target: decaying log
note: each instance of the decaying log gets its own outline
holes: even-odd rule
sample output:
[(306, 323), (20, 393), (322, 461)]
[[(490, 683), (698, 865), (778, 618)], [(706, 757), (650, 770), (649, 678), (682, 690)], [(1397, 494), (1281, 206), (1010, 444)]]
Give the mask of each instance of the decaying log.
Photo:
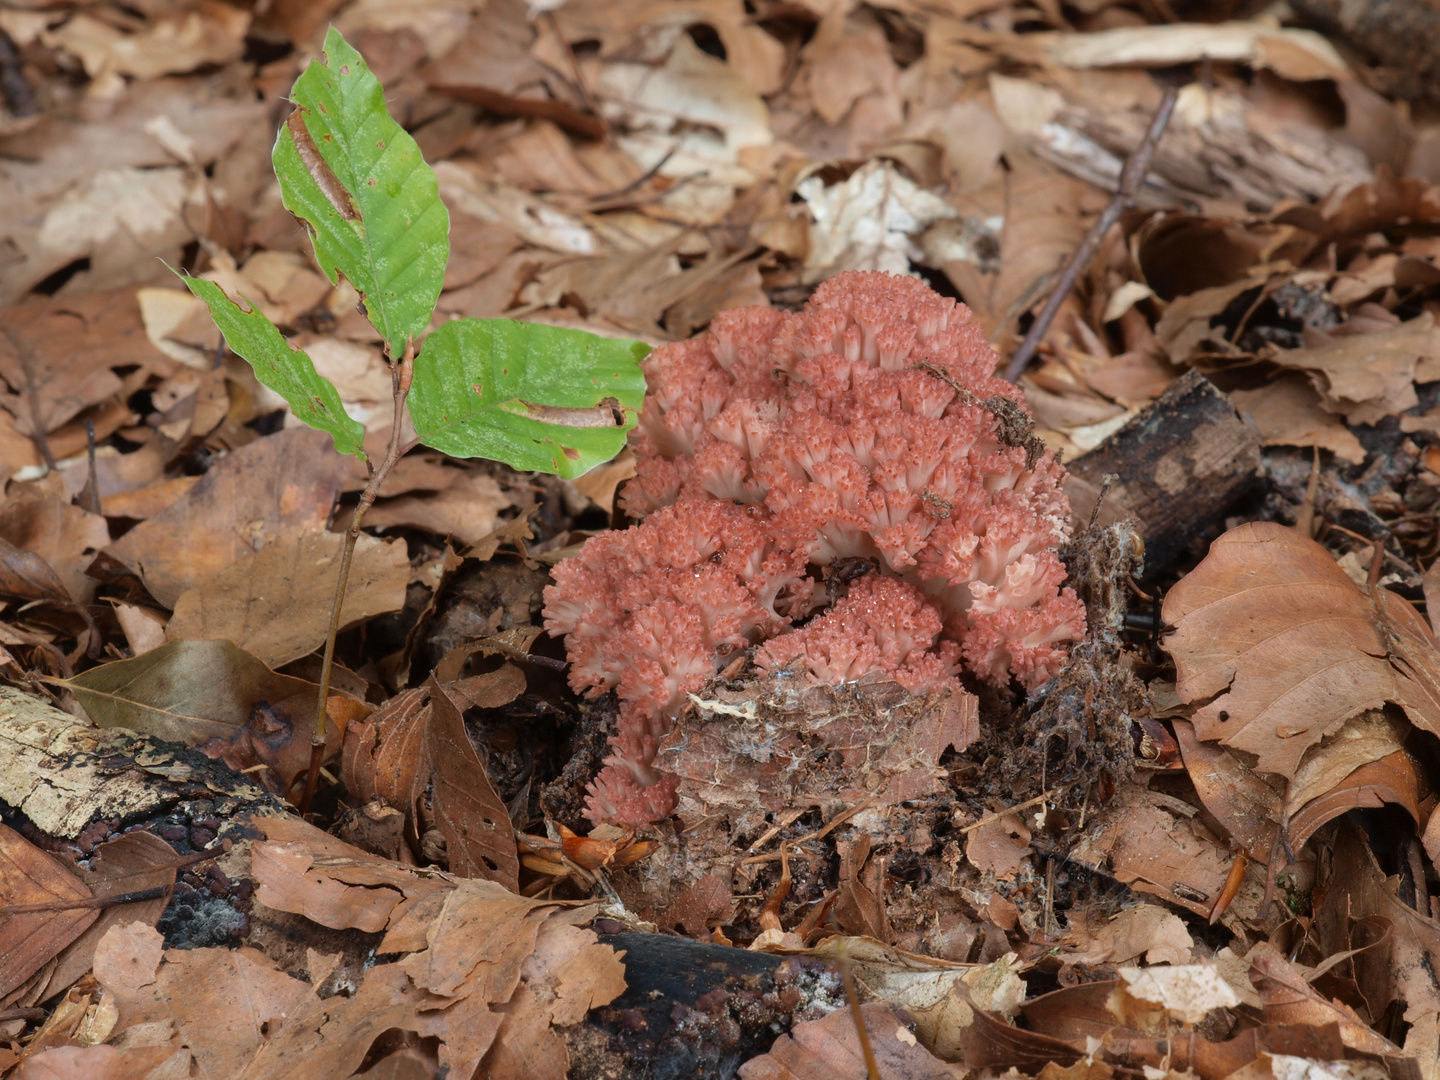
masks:
[(1075, 514), (1086, 521), (1106, 475), (1114, 476), (1105, 498), (1110, 517), (1132, 515), (1139, 524), (1145, 544), (1145, 568), (1148, 575), (1162, 569), (1193, 543), (1212, 538), (1226, 511), (1255, 488), (1263, 476), (1258, 434), (1240, 418), (1231, 401), (1198, 371), (1191, 371), (1171, 385), (1164, 394), (1091, 452), (1066, 464), (1072, 476), (1067, 488)]
[(1291, 7), (1301, 16), (1346, 39), (1384, 65), (1383, 76), (1392, 89), (1401, 96), (1440, 98), (1440, 9), (1424, 0), (1292, 0)]
[[(776, 1037), (798, 1020), (817, 1018), (844, 1003), (839, 975), (825, 963), (808, 957), (784, 957), (656, 934), (621, 931), (601, 934), (601, 942), (624, 952), (627, 986), (625, 993), (609, 1005), (592, 1011), (583, 1022), (564, 1030), (572, 1063), (571, 1075), (619, 1080), (719, 1080), (735, 1076), (739, 1064), (767, 1050)], [(602, 919), (596, 930), (608, 928)]]
[[(259, 784), (195, 750), (123, 729), (97, 729), (21, 690), (0, 686), (0, 819), (42, 848), (75, 862), (86, 858), (101, 844), (125, 832), (143, 828), (167, 842), (180, 856), (207, 849), (219, 851), (226, 839), (237, 843), (259, 834), (247, 824), (252, 815), (286, 815), (287, 808)], [(251, 882), (227, 874), (218, 863), (199, 864), (182, 874), (158, 927), (172, 948), (237, 944), (250, 933)]]

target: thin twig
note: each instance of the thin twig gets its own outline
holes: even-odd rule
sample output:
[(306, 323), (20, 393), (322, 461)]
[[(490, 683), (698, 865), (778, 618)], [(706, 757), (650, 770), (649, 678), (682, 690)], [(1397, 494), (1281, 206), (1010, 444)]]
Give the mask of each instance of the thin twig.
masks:
[[(1265, 889), (1262, 902), (1257, 912), (1257, 918), (1261, 920), (1268, 918), (1274, 897), (1281, 857), (1289, 852), (1288, 832), (1290, 815), (1288, 809), (1291, 792), (1291, 781), (1287, 778), (1281, 806), (1281, 817), (1276, 830), (1268, 860)], [(1288, 857), (1285, 864), (1289, 864)]]
[(856, 1029), (868, 1080), (880, 1080), (880, 1073), (869, 1039), (862, 1008), (859, 1000), (849, 962), (842, 948), (835, 959), (841, 975), (842, 983)]
[(1125, 210), (1131, 207), (1148, 171), (1151, 160), (1175, 107), (1178, 91), (1171, 87), (1166, 89), (1158, 109), (1142, 141), (1127, 161), (1121, 174), (1119, 186), (1099, 218), (1092, 226), (1058, 278), (1045, 306), (1035, 320), (1025, 338), (1005, 369), (1003, 377), (1010, 382), (1016, 382), (1036, 352), (1042, 339), (1080, 275), (1098, 250), (1105, 235)]
[(365, 515), (374, 503), (389, 473), (408, 447), (401, 447), (401, 433), (404, 410), (413, 377), (415, 345), (411, 339), (400, 362), (391, 368), (394, 410), (390, 438), (385, 458), (371, 474), (357, 505), (345, 537), (319, 683), (315, 730), (311, 740), (311, 755), (300, 807), (302, 815), (308, 812), (318, 779), (327, 739), (326, 723), (335, 647), (340, 625), (342, 607), (354, 551)]
[(81, 493), (87, 504), (82, 508), (94, 514), (103, 515), (98, 486), (98, 478), (96, 468), (96, 438), (93, 420), (87, 418), (84, 423), (87, 439), (88, 481)]
[(997, 811), (957, 831), (957, 835), (965, 835), (1006, 816), (1047, 800), (1051, 797), (1054, 791), (1046, 791), (1040, 795), (1021, 803)]

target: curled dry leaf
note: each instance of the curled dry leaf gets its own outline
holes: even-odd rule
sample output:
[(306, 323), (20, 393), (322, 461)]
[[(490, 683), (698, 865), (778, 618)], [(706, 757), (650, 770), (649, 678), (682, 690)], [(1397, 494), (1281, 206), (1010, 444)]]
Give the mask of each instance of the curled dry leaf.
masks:
[[(497, 670), (442, 685), (434, 675), (424, 687), (403, 691), (372, 716), (347, 731), (342, 758), (342, 776), (349, 790), (364, 802), (377, 799), (406, 813), (406, 838), (418, 852), (420, 836), (433, 825), (445, 839), (450, 871), (460, 876), (486, 878), (516, 889), (519, 860), (508, 811), (490, 783), (484, 761), (467, 737), (461, 711), (465, 707), (496, 708), (509, 703), (525, 689), (525, 676), (517, 666), (507, 663)], [(428, 807), (421, 800), (430, 785), (434, 795)]]
[(1177, 664), (1177, 691), (1183, 702), (1201, 704), (1192, 717), (1196, 737), (1254, 754), (1259, 770), (1295, 778), (1305, 752), (1361, 711), (1395, 703), (1420, 728), (1440, 735), (1440, 658), (1432, 632), (1401, 598), (1381, 588), (1367, 595), (1339, 568), (1324, 547), (1293, 530), (1272, 522), (1245, 523), (1218, 538), (1206, 559), (1166, 596), (1163, 619), (1178, 629), (1164, 644)]
[[(255, 657), (228, 641), (172, 641), (143, 655), (95, 667), (66, 683), (98, 726), (126, 728), (195, 747), (238, 770), (264, 763), (263, 781), (283, 796), (308, 766), (318, 687), (311, 682), (274, 672)], [(326, 755), (338, 753), (347, 723), (368, 713), (368, 705), (337, 693), (330, 698), (326, 712), (333, 726)]]
[[(768, 1052), (741, 1065), (738, 1075), (744, 1080), (859, 1080), (868, 1074), (853, 1014), (847, 1009), (837, 1009), (821, 1019), (797, 1024), (788, 1035), (782, 1035)], [(861, 1008), (867, 1036), (881, 1080), (938, 1080), (965, 1075), (965, 1068), (941, 1062), (919, 1045), (914, 1034), (888, 1005), (874, 1001)]]
[[(0, 922), (0, 1002), (32, 976), (98, 918), (98, 908), (73, 908), (6, 915)], [(7, 827), (0, 825), (0, 906), (36, 905), (91, 899), (91, 892), (56, 860)]]

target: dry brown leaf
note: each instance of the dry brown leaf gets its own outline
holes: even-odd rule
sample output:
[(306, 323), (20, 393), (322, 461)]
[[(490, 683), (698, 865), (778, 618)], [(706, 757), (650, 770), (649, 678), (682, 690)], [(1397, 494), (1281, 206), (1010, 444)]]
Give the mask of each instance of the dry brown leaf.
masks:
[(406, 898), (402, 891), (381, 887), (356, 887), (326, 875), (331, 859), (322, 858), (316, 867), (317, 857), (304, 842), (272, 843), (257, 844), (252, 850), (252, 865), (258, 901), (269, 907), (302, 915), (313, 922), (335, 929), (356, 928), (366, 932), (376, 932), (385, 929), (395, 908)]
[(457, 884), (448, 894), (427, 930), (428, 949), (411, 954), (399, 963), (418, 985), (445, 998), (478, 993), (485, 1001), (507, 1001), (519, 983), (523, 963), (533, 950), (541, 924), (556, 904), (522, 898), (494, 882), (472, 878)]
[(1409, 606), (1386, 589), (1375, 589), (1368, 598), (1345, 574), (1321, 545), (1282, 525), (1262, 522), (1241, 525), (1218, 538), (1206, 559), (1167, 594), (1162, 617), (1178, 630), (1164, 642), (1177, 664), (1180, 700), (1205, 703), (1191, 716), (1197, 737), (1255, 754), (1259, 770), (1294, 778), (1306, 751), (1358, 713), (1391, 702), (1402, 706), (1413, 723), (1427, 731), (1440, 732), (1440, 696), (1435, 692), (1437, 657), (1433, 635)]
[(121, 1000), (134, 999), (148, 986), (153, 984), (164, 952), (163, 937), (153, 927), (140, 922), (119, 923), (107, 930), (97, 943), (93, 958), (93, 970), (97, 980)]
[(994, 873), (999, 880), (1013, 880), (1025, 864), (1025, 857), (1030, 854), (1030, 831), (1018, 814), (1006, 815), (972, 830), (966, 837), (965, 854), (970, 863), (983, 873)]
[(25, 490), (25, 486), (12, 486), (10, 497), (0, 504), (0, 537), (16, 547), (34, 553), (44, 559), (63, 583), (69, 596), (80, 603), (87, 603), (93, 595), (97, 582), (84, 573), (99, 552), (109, 543), (109, 530), (104, 518), (52, 497), (40, 490)]
[(159, 481), (148, 486), (131, 491), (123, 491), (101, 497), (101, 512), (107, 518), (118, 518), (142, 521), (159, 515), (185, 495), (201, 478), (197, 476), (182, 476)]
[(1362, 950), (1350, 959), (1355, 981), (1375, 1017), (1383, 1016), (1394, 999), (1404, 1002), (1403, 1017), (1413, 1024), (1440, 1006), (1440, 921), (1407, 905), (1397, 896), (1360, 829), (1348, 821), (1341, 826), (1334, 852), (1331, 875), (1320, 895), (1323, 899), (1314, 916), (1320, 943), (1332, 955), (1362, 944), (1354, 940), (1357, 924), (1378, 916), (1390, 925), (1389, 941), (1377, 948)]
[(1183, 921), (1172, 912), (1154, 904), (1138, 904), (1124, 909), (1092, 939), (1095, 948), (1108, 950), (1107, 960), (1113, 963), (1123, 963), (1143, 956), (1148, 964), (1189, 964), (1194, 942)]
[[(776, 1041), (768, 1052), (742, 1064), (738, 1075), (744, 1080), (867, 1080), (867, 1066), (861, 1051), (855, 1021), (850, 1011), (841, 1007), (819, 1020), (801, 1022)], [(965, 1066), (944, 1064), (921, 1046), (911, 1030), (888, 1005), (874, 1001), (862, 1007), (865, 1027), (881, 1080), (937, 1080), (962, 1077), (970, 1071)]]
[[(248, 557), (243, 554), (203, 586), (183, 592), (176, 601), (174, 613), (166, 629), (166, 639), (229, 639), (274, 668), (312, 652), (324, 642), (329, 625), (339, 556), (345, 540), (341, 533), (312, 532), (286, 533), (268, 540), (263, 549)], [(355, 546), (340, 622), (341, 630), (404, 606), (410, 568), (404, 541), (383, 541), (362, 533)]]
[[(80, 879), (96, 897), (107, 897), (173, 886), (177, 871), (175, 852), (167, 843), (152, 833), (141, 830), (119, 837), (98, 847), (89, 867), (78, 867)], [(152, 927), (158, 922), (167, 904), (167, 897), (108, 906), (102, 909), (99, 918), (59, 955), (58, 962), (41, 1000), (66, 989), (90, 970), (98, 943), (113, 925), (138, 924)]]
[[(202, 1078), (246, 1077), (257, 1052), (273, 1043), (274, 1030), (284, 1031), (303, 1006), (314, 1001), (308, 984), (280, 972), (266, 956), (252, 948), (168, 950), (158, 968), (160, 937), (155, 930), (134, 925), (112, 928), (97, 948), (97, 978), (115, 995), (125, 1027), (170, 1020), (194, 1056)], [(110, 972), (118, 965), (123, 975), (113, 984), (100, 977), (100, 971)]]
[[(1116, 879), (1133, 887), (1136, 891), (1150, 894), (1206, 917), (1225, 884), (1234, 856), (1205, 831), (1197, 832), (1185, 816), (1152, 804), (1144, 792), (1129, 788), (1111, 807), (1114, 821), (1093, 839), (1085, 841), (1075, 850), (1074, 857), (1093, 866), (1107, 858)], [(1239, 900), (1230, 907), (1236, 911)]]
[(204, 64), (219, 64), (240, 57), (251, 18), (248, 13), (217, 2), (192, 10), (179, 10), (134, 33), (126, 34), (108, 23), (81, 13), (56, 30), (43, 35), (47, 44), (67, 50), (80, 58), (91, 78), (110, 72), (149, 80), (161, 75), (192, 70)]
[(1291, 350), (1278, 350), (1270, 359), (1282, 367), (1314, 372), (1324, 388), (1326, 409), (1344, 414), (1350, 424), (1374, 424), (1388, 416), (1397, 415), (1419, 404), (1414, 381), (1432, 381), (1440, 372), (1440, 333), (1429, 311), (1416, 318), (1383, 331), (1337, 337), (1323, 345)]
[(492, 476), (469, 471), (447, 470), (459, 474), (450, 478), (449, 487), (432, 494), (406, 495), (382, 500), (367, 514), (366, 523), (373, 528), (415, 527), (425, 529), (441, 536), (453, 538), (460, 544), (472, 543), (491, 532), (497, 525), (500, 512), (513, 504)]
[(334, 451), (329, 435), (307, 428), (294, 428), (257, 440), (214, 464), (193, 488), (161, 514), (142, 523), (106, 549), (106, 555), (138, 574), (154, 597), (172, 608), (185, 590), (204, 585), (237, 560), (261, 549), (277, 535), (324, 529), (348, 468)]
[(540, 1080), (564, 1080), (569, 1074), (570, 1059), (566, 1044), (551, 1028), (578, 1024), (592, 1008), (604, 1007), (626, 989), (625, 969), (613, 947), (600, 944), (594, 931), (574, 927), (561, 918), (550, 918), (543, 924), (533, 953), (524, 961), (519, 988), (504, 1009), (504, 1018), (479, 1075), (497, 1080), (522, 1074)]
[(67, 588), (46, 561), (39, 554), (18, 548), (0, 535), (0, 592), (9, 597), (22, 600), (47, 600), (65, 605), (73, 603)]
[(54, 1047), (24, 1058), (17, 1071), (11, 1074), (12, 1080), (160, 1080), (188, 1076), (190, 1060), (189, 1051), (180, 1051), (181, 1058), (172, 1066), (169, 1059), (176, 1056), (168, 1047), (159, 1046), (118, 1049), (114, 1046), (102, 1044), (90, 1046), (70, 1046)]
[(429, 707), (427, 690), (422, 687), (401, 691), (368, 717), (348, 727), (342, 752), (341, 775), (349, 791), (364, 802), (378, 799), (405, 812), (411, 824), (411, 839), (418, 844), (418, 832), (413, 831), (418, 820), (418, 801), (428, 781), (428, 771), (423, 768), (423, 738)]
[[(0, 922), (0, 1003), (95, 922), (100, 912), (94, 908), (72, 908), (6, 915)], [(0, 907), (90, 900), (91, 894), (82, 882), (50, 856), (6, 826), (0, 825)]]
[(1296, 375), (1283, 376), (1256, 390), (1234, 390), (1229, 395), (1239, 411), (1253, 421), (1265, 445), (1316, 447), (1332, 451), (1338, 457), (1354, 465), (1365, 461), (1365, 451), (1358, 439), (1335, 414), (1323, 409), (1321, 396), (1308, 378)]
[(13, 392), (0, 397), (0, 404), (15, 415), (17, 430), (28, 435), (53, 431), (86, 408), (100, 403), (120, 392), (122, 383), (112, 370), (113, 366), (169, 363), (145, 338), (131, 288), (121, 290), (62, 300), (37, 299), (6, 309), (0, 316), (0, 373)]
[(1322, 1027), (1329, 1024), (1338, 1024), (1342, 1040), (1347, 1048), (1363, 1053), (1384, 1056), (1400, 1056), (1401, 1049), (1379, 1034), (1341, 1003), (1328, 1000), (1313, 988), (1287, 959), (1271, 946), (1258, 948), (1251, 953), (1251, 979), (1260, 995), (1266, 1020), (1285, 1025)]
[(1187, 720), (1174, 720), (1175, 735), (1200, 800), (1252, 860), (1267, 862), (1279, 821), (1288, 821), (1287, 841), (1298, 850), (1323, 824), (1353, 809), (1390, 803), (1404, 807), (1417, 822), (1420, 818), (1419, 793), (1422, 778), (1417, 763), (1402, 749), (1411, 729), (1404, 720), (1369, 710), (1347, 721), (1340, 731), (1308, 750), (1287, 792), (1279, 779), (1253, 769), (1247, 760), (1250, 756), (1197, 740), (1193, 727)]
[[(468, 739), (461, 711), (432, 674), (427, 686), (430, 693), (430, 716), (425, 728), (424, 749), (433, 779), (433, 814), (436, 825), (445, 839), (450, 872), (462, 877), (483, 877), (518, 892), (518, 856), (509, 811), (494, 790), (487, 776), (487, 764)], [(487, 701), (486, 708), (506, 704), (524, 690), (525, 677), (518, 667), (508, 663), (500, 669), (480, 678), (500, 691)]]

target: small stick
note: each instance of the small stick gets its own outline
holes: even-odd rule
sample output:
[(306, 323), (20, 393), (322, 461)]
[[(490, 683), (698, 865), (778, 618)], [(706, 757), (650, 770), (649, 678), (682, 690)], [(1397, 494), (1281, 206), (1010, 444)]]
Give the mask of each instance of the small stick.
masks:
[[(1263, 920), (1268, 918), (1274, 897), (1280, 859), (1283, 853), (1288, 853), (1289, 846), (1288, 839), (1289, 817), (1288, 805), (1291, 792), (1291, 781), (1287, 779), (1282, 804), (1281, 819), (1278, 823), (1268, 860), (1265, 889), (1262, 902), (1257, 912), (1257, 918)], [(1287, 857), (1286, 866), (1290, 862)]]
[(964, 835), (1000, 819), (1008, 815), (1045, 801), (1049, 799), (1054, 791), (1047, 791), (1038, 796), (1014, 806), (997, 811), (957, 831), (957, 835)]
[(842, 949), (836, 958), (848, 1004), (856, 1027), (863, 1059), (866, 1066), (867, 1080), (880, 1080), (880, 1075), (867, 1032), (862, 1008), (859, 1000), (849, 962)]
[[(162, 898), (168, 895), (174, 888), (173, 884), (118, 894), (31, 904), (0, 907), (0, 916), (80, 909), (102, 908)], [(230, 850), (230, 842), (226, 840), (221, 848), (214, 851), (199, 851), (155, 867), (156, 870), (180, 869), (203, 862), (214, 860)]]
[(1134, 203), (1161, 137), (1171, 118), (1177, 99), (1176, 88), (1166, 88), (1158, 109), (1142, 141), (1127, 161), (1121, 174), (1119, 186), (1099, 218), (1093, 224), (1060, 275), (1044, 307), (1004, 371), (1003, 378), (1012, 383), (1017, 381), (1036, 352), (1040, 343), (1079, 276), (1097, 252), (1105, 234)]
[(102, 510), (98, 486), (98, 479), (96, 471), (96, 440), (94, 424), (91, 419), (86, 419), (84, 425), (87, 437), (88, 472), (87, 483), (82, 492), (89, 504), (83, 508), (92, 513), (98, 515), (102, 515)]
[(335, 647), (340, 625), (342, 607), (354, 551), (365, 515), (376, 500), (380, 490), (390, 471), (409, 447), (401, 445), (402, 418), (413, 376), (415, 345), (410, 339), (399, 363), (391, 366), (394, 408), (390, 438), (385, 458), (372, 473), (361, 495), (345, 537), (320, 678), (315, 730), (311, 740), (311, 753), (306, 781), (299, 808), (302, 816), (308, 811), (315, 792), (326, 744), (326, 723)]
[(1045, 889), (1045, 899), (1043, 909), (1043, 933), (1047, 938), (1055, 932), (1054, 913), (1055, 861), (1053, 857), (1049, 857), (1046, 862)]

